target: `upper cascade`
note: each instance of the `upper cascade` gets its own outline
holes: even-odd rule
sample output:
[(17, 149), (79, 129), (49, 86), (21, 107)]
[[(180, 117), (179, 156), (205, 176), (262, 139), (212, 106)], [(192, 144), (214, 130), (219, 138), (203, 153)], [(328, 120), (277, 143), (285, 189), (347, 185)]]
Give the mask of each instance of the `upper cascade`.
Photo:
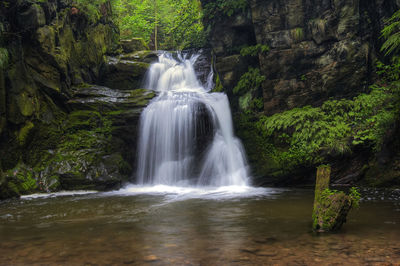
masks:
[(227, 96), (222, 93), (210, 93), (212, 78), (211, 72), (204, 87), (199, 81), (194, 70), (194, 64), (200, 55), (196, 54), (189, 58), (185, 55), (178, 53), (175, 58), (169, 53), (165, 52), (159, 55), (159, 60), (150, 67), (146, 81), (146, 89), (158, 91), (159, 95), (145, 108), (141, 115), (138, 148), (137, 183), (142, 184), (184, 186), (244, 186), (248, 184), (248, 175), (245, 153), (240, 140), (234, 136), (230, 109)]

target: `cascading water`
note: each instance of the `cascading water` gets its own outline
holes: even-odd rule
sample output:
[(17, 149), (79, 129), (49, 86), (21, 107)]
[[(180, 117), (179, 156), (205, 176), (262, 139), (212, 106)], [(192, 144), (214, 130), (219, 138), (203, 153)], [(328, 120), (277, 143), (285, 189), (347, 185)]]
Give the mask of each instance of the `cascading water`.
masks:
[(207, 86), (202, 86), (196, 76), (194, 64), (199, 56), (197, 55), (187, 58), (179, 53), (177, 60), (170, 54), (164, 53), (159, 56), (159, 61), (151, 65), (147, 78), (146, 87), (159, 93), (144, 110), (141, 115), (138, 148), (138, 158), (137, 181), (139, 185), (199, 186), (245, 186), (248, 182), (247, 166), (244, 151), (240, 141), (234, 136), (231, 115), (227, 96), (222, 93), (209, 93), (211, 78), (208, 78)]

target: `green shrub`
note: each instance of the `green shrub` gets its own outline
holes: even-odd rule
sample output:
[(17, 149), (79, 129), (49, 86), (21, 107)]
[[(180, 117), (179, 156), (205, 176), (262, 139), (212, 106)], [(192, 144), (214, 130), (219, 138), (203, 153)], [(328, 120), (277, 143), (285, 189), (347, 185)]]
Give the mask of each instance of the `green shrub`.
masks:
[(241, 56), (255, 56), (259, 54), (260, 53), (266, 53), (270, 50), (269, 46), (260, 44), (258, 44), (254, 46), (249, 46), (241, 48), (240, 53)]
[(260, 87), (265, 78), (266, 77), (260, 74), (260, 69), (256, 68), (249, 67), (248, 72), (242, 75), (238, 83), (233, 89), (233, 93), (236, 95), (242, 95), (251, 90), (251, 89), (255, 89)]
[(351, 100), (328, 100), (320, 107), (307, 106), (294, 109), (268, 117), (263, 115), (256, 124), (264, 137), (274, 144), (274, 148), (271, 152), (275, 160), (283, 167), (287, 168), (294, 167), (300, 164), (315, 164), (324, 162), (327, 155), (336, 156), (350, 154), (354, 146), (361, 145), (375, 151), (380, 150), (385, 134), (397, 118), (399, 111), (399, 95), (397, 86), (391, 86), (383, 87), (375, 85), (371, 87), (372, 91), (368, 94), (362, 94)]

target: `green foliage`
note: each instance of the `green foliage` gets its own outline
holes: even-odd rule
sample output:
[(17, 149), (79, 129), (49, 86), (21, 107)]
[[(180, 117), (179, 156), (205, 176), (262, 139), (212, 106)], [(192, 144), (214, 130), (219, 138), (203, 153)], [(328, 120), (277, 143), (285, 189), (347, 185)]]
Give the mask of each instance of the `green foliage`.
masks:
[(20, 162), (17, 166), (12, 169), (8, 170), (5, 174), (8, 180), (7, 187), (9, 191), (12, 191), (15, 196), (32, 193), (37, 187), (37, 182), (34, 176), (32, 169), (21, 163)]
[(259, 88), (264, 80), (265, 80), (265, 76), (264, 76), (260, 74), (260, 69), (256, 68), (249, 67), (248, 72), (242, 75), (238, 83), (233, 89), (233, 93), (236, 95), (242, 95), (251, 90)]
[(377, 73), (380, 77), (381, 81), (386, 83), (399, 81), (400, 75), (400, 57), (396, 56), (395, 56), (391, 58), (391, 64), (387, 65), (381, 62), (382, 61), (377, 61), (376, 68), (377, 66)]
[(381, 48), (381, 51), (384, 51), (386, 56), (394, 52), (397, 52), (400, 46), (400, 10), (396, 11), (389, 20), (387, 20), (388, 25), (386, 25), (382, 31), (382, 35), (381, 36), (386, 39)]
[(268, 117), (264, 116), (258, 121), (257, 125), (264, 137), (274, 144), (274, 148), (271, 152), (274, 159), (284, 168), (289, 169), (298, 165), (323, 163), (327, 155), (337, 156), (351, 153), (352, 148), (356, 145), (362, 145), (371, 148), (376, 151), (380, 149), (386, 132), (394, 122), (399, 112), (399, 98), (398, 87), (381, 87), (374, 85), (370, 94), (362, 94), (351, 100), (328, 100), (320, 107), (314, 107), (308, 106), (294, 109)]
[(240, 51), (240, 55), (243, 56), (255, 56), (259, 54), (260, 53), (267, 53), (270, 49), (268, 45), (256, 44), (258, 45), (253, 46), (243, 47)]
[(359, 208), (359, 204), (361, 199), (361, 195), (359, 191), (356, 187), (351, 187), (349, 191), (349, 195), (352, 201), (352, 206), (356, 208)]
[(211, 1), (204, 6), (204, 15), (207, 21), (215, 21), (220, 19), (224, 17), (230, 17), (239, 11), (243, 12), (247, 9), (248, 5), (247, 1), (245, 0), (217, 0), (215, 1)]
[(109, 2), (109, 0), (73, 0), (74, 4), (76, 5), (79, 10), (81, 10), (88, 15), (89, 21), (94, 22), (100, 18), (100, 7), (107, 2)]
[(154, 42), (157, 35), (157, 48), (166, 50), (173, 49), (179, 50), (191, 47), (200, 47), (204, 46), (206, 36), (202, 22), (202, 17), (201, 6), (199, 0), (183, 0), (179, 1), (171, 0), (113, 0), (113, 8), (116, 22), (119, 24), (122, 38), (126, 38), (139, 37), (145, 40), (147, 43)]

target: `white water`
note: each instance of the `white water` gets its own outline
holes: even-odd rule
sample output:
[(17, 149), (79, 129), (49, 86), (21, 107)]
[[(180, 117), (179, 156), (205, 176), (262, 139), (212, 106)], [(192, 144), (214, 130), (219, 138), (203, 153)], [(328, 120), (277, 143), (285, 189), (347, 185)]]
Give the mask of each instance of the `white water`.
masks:
[(137, 181), (139, 185), (193, 186), (210, 186), (214, 187), (231, 186), (247, 186), (248, 180), (247, 165), (243, 148), (240, 141), (234, 136), (230, 109), (227, 96), (222, 93), (208, 93), (212, 86), (212, 74), (210, 74), (206, 85), (204, 87), (198, 80), (193, 66), (199, 55), (186, 58), (179, 54), (176, 60), (170, 54), (164, 53), (159, 56), (159, 62), (152, 64), (148, 73), (146, 85), (147, 89), (156, 91), (160, 94), (146, 107), (141, 116), (139, 133)]

